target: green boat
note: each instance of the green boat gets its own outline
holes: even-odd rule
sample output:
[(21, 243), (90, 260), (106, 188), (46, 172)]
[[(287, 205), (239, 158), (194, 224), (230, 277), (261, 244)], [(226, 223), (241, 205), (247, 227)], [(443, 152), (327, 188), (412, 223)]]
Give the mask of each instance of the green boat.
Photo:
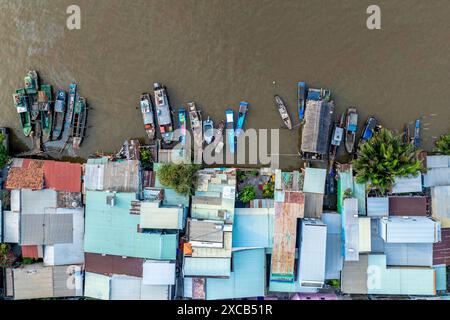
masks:
[(41, 127), (44, 141), (48, 141), (51, 137), (52, 125), (52, 111), (51, 104), (53, 100), (52, 93), (52, 86), (50, 85), (43, 84), (40, 91), (38, 91), (38, 102), (40, 114)]
[(24, 79), (26, 93), (29, 94), (37, 94), (37, 93), (39, 89), (38, 80), (38, 76), (36, 71), (32, 70), (31, 70), (27, 72), (27, 74)]
[(32, 130), (30, 118), (29, 107), (29, 101), (25, 89), (21, 88), (21, 89), (16, 90), (16, 94), (13, 94), (14, 105), (19, 116), (20, 122), (25, 136), (29, 136)]

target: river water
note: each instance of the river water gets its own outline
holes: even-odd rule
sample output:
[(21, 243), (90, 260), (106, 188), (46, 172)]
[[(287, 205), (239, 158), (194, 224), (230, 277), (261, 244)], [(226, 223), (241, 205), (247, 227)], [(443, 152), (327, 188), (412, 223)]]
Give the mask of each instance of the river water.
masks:
[[(125, 138), (145, 136), (140, 111), (136, 109), (140, 94), (145, 91), (151, 91), (153, 82), (162, 82), (167, 86), (172, 105), (178, 107), (193, 100), (202, 108), (204, 117), (209, 115), (217, 122), (223, 119), (228, 106), (237, 109), (239, 101), (247, 100), (251, 107), (246, 124), (247, 128), (280, 128), (282, 123), (273, 103), (274, 93), (282, 96), (296, 121), (296, 82), (304, 80), (312, 87), (331, 88), (338, 115), (351, 105), (358, 107), (363, 122), (368, 115), (374, 115), (388, 128), (402, 131), (403, 125), (421, 117), (423, 125), (423, 148), (430, 150), (436, 137), (450, 130), (450, 80), (450, 3), (446, 0), (398, 0), (394, 1), (334, 0), (153, 0), (0, 0), (0, 125), (13, 128), (12, 150), (21, 151), (31, 142), (21, 132), (11, 96), (16, 88), (23, 85), (23, 77), (28, 69), (36, 69), (45, 83), (67, 88), (71, 81), (78, 82), (81, 94), (87, 98), (90, 106), (88, 136), (77, 155), (83, 158), (96, 151), (110, 152), (119, 149)], [(293, 168), (299, 165), (296, 131), (280, 130), (281, 167)], [(81, 30), (67, 30), (66, 25), (66, 7), (75, 3), (81, 7)], [(381, 30), (368, 30), (366, 26), (366, 9), (372, 3), (381, 7)]]

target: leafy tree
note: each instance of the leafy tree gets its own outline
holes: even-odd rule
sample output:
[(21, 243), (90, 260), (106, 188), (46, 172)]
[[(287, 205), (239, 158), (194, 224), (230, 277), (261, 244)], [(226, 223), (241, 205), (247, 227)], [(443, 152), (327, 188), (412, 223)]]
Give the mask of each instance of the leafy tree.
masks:
[(444, 134), (446, 135), (442, 135), (435, 143), (435, 149), (434, 151), (444, 155), (450, 155), (450, 134)]
[(380, 132), (375, 133), (373, 137), (365, 143), (359, 146), (357, 154), (358, 156), (352, 163), (356, 173), (356, 181), (359, 183), (367, 183), (370, 189), (381, 192), (382, 195), (391, 189), (395, 181), (395, 177), (417, 176), (420, 171), (425, 171), (418, 157), (420, 150), (416, 150), (412, 144), (403, 144), (401, 135), (395, 135), (389, 130), (383, 128)]
[(246, 185), (241, 191), (239, 195), (239, 199), (244, 203), (247, 203), (255, 199), (256, 195), (255, 187), (251, 185)]
[(142, 148), (141, 150), (140, 148), (140, 157), (141, 163), (145, 166), (150, 165), (153, 161), (152, 155), (150, 151), (150, 150)]
[(272, 180), (263, 185), (263, 198), (268, 199), (270, 199), (274, 197), (274, 183)]
[(197, 180), (196, 173), (200, 167), (197, 165), (180, 164), (168, 163), (162, 165), (157, 172), (157, 176), (159, 180), (162, 185), (173, 189), (179, 194), (190, 196), (194, 193), (195, 188)]
[(4, 134), (0, 133), (0, 168), (2, 168), (8, 163), (9, 157), (9, 156), (5, 147), (3, 143), (5, 139), (5, 138)]
[(0, 267), (7, 267), (11, 266), (13, 261), (12, 260), (10, 254), (10, 246), (9, 244), (1, 243), (0, 246)]

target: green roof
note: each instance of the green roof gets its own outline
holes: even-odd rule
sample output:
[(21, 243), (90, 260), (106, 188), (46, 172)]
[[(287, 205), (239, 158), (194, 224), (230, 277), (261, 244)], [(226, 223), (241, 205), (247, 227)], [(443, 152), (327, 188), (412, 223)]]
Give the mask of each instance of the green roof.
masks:
[(177, 233), (171, 233), (161, 234), (160, 232), (144, 233), (138, 232), (138, 226), (140, 222), (140, 215), (130, 214), (131, 201), (137, 200), (135, 193), (116, 193), (114, 206), (110, 206), (106, 201), (107, 196), (114, 195), (112, 193), (97, 191), (88, 191), (86, 196), (85, 241), (84, 247), (86, 252), (151, 259), (168, 260), (175, 260), (177, 249)]

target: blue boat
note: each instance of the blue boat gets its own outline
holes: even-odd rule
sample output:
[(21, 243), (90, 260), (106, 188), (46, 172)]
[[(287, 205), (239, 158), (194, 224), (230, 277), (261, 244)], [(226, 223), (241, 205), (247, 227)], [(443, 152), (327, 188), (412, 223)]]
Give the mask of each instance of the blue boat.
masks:
[(185, 108), (181, 107), (178, 111), (178, 119), (180, 132), (180, 136), (179, 140), (182, 145), (184, 146), (186, 143), (186, 138), (187, 118), (187, 113)]
[(227, 109), (226, 112), (226, 117), (227, 145), (228, 143), (230, 149), (230, 153), (233, 154), (235, 153), (235, 140), (234, 121), (234, 111), (231, 109)]
[(414, 146), (417, 148), (419, 148), (421, 144), (420, 133), (420, 128), (421, 124), (420, 123), (420, 119), (417, 119), (415, 122), (414, 136), (413, 140), (414, 142)]
[(66, 114), (65, 123), (64, 125), (62, 141), (66, 144), (71, 136), (72, 130), (72, 122), (74, 111), (76, 99), (77, 91), (77, 83), (73, 83), (69, 85), (69, 93), (68, 106)]
[(307, 91), (305, 82), (298, 82), (298, 86), (297, 90), (298, 96), (297, 101), (298, 99), (298, 108), (299, 120), (302, 121), (304, 117), (305, 108)]
[(52, 139), (55, 140), (59, 139), (63, 129), (65, 112), (66, 106), (66, 92), (63, 90), (58, 90), (54, 107), (54, 116), (53, 125), (54, 125), (52, 133)]
[(369, 116), (366, 122), (362, 136), (359, 143), (361, 144), (367, 141), (372, 138), (375, 128), (376, 130), (377, 125), (377, 121), (374, 117), (370, 116)]
[(236, 138), (239, 137), (243, 130), (244, 125), (246, 117), (248, 110), (248, 106), (249, 106), (248, 102), (244, 101), (243, 100), (240, 104), (239, 108), (238, 117), (235, 133)]

